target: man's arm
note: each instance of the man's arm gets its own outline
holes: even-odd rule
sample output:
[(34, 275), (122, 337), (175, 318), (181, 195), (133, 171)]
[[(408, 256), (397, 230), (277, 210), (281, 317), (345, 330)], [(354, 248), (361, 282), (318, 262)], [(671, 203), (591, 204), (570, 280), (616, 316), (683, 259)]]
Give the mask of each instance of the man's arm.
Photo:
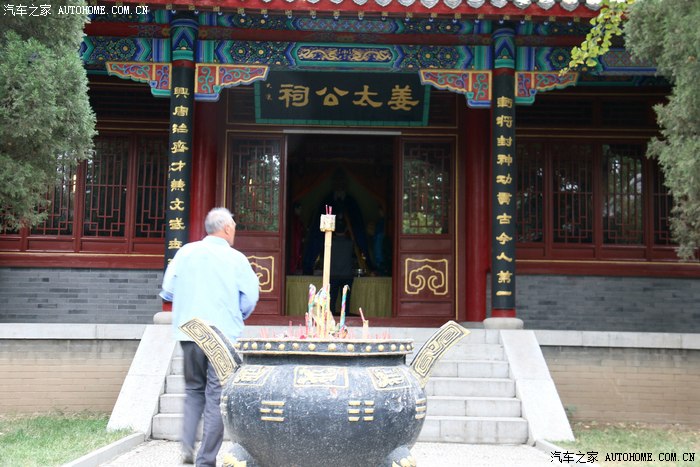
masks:
[(172, 302), (175, 290), (176, 267), (177, 259), (177, 253), (166, 269), (163, 279), (162, 288), (161, 292), (159, 293), (160, 297), (167, 301)]
[(259, 282), (257, 274), (253, 270), (247, 259), (243, 256), (243, 261), (241, 266), (239, 293), (240, 308), (243, 319), (247, 319), (252, 313), (259, 299)]

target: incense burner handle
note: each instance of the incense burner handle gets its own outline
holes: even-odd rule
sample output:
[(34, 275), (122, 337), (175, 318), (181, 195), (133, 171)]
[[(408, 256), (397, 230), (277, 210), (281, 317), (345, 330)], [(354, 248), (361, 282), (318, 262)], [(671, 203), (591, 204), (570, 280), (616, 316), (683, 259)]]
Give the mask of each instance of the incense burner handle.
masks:
[(467, 335), (471, 332), (452, 320), (445, 324), (429, 338), (417, 354), (412, 363), (410, 368), (418, 380), (421, 388), (425, 388), (431, 372), (435, 364), (442, 356), (449, 349)]
[(224, 335), (214, 326), (209, 324), (198, 318), (194, 318), (180, 326), (180, 329), (194, 341), (206, 355), (209, 361), (213, 366), (222, 385), (223, 386), (229, 377), (237, 371), (241, 364), (242, 360), (229, 339)]

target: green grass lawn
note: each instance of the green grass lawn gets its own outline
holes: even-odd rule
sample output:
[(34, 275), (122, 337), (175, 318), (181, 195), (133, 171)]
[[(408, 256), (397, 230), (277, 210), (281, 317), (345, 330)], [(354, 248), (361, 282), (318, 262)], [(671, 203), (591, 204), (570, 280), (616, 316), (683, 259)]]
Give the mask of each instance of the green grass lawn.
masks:
[[(634, 467), (644, 466), (683, 467), (700, 466), (700, 427), (689, 427), (677, 425), (664, 426), (640, 424), (608, 424), (592, 422), (576, 422), (573, 427), (577, 442), (569, 443), (560, 442), (555, 443), (571, 455), (569, 465), (592, 465), (587, 453), (596, 453), (596, 462), (603, 467), (615, 466)], [(11, 467), (58, 466), (78, 458), (94, 450), (107, 445), (129, 434), (125, 431), (106, 432), (109, 415), (91, 413), (69, 414), (56, 413), (39, 415), (10, 417), (0, 415), (0, 467)], [(605, 461), (606, 455), (611, 453), (651, 453), (652, 462), (618, 461)], [(687, 458), (691, 453), (695, 456), (694, 461)], [(659, 459), (669, 454), (663, 461)], [(673, 462), (672, 454), (677, 458)], [(682, 454), (686, 454), (685, 462)]]
[(0, 466), (7, 467), (59, 466), (65, 463), (76, 459), (96, 449), (107, 445), (129, 434), (127, 431), (107, 432), (106, 427), (110, 415), (90, 413), (68, 414), (57, 413), (26, 416), (0, 416)]
[[(572, 443), (555, 443), (570, 453), (574, 453), (572, 465), (583, 465), (582, 460), (590, 461), (588, 455), (576, 464), (580, 458), (578, 454), (597, 453), (597, 463), (603, 467), (615, 466), (634, 467), (645, 466), (682, 467), (700, 466), (700, 426), (691, 427), (679, 425), (653, 425), (634, 423), (622, 423), (610, 424), (591, 422), (575, 422), (572, 427), (577, 441)], [(614, 453), (651, 453), (652, 461), (632, 460), (614, 460), (612, 455), (607, 456)]]

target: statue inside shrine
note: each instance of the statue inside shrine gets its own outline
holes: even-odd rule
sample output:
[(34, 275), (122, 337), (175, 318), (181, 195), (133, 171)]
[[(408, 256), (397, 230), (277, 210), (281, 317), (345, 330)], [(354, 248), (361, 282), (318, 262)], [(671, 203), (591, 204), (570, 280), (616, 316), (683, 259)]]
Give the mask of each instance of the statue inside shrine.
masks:
[(348, 183), (347, 175), (341, 168), (333, 173), (333, 192), (326, 196), (314, 212), (312, 219), (313, 225), (309, 227), (309, 236), (303, 258), (303, 271), (305, 275), (313, 275), (314, 267), (323, 248), (323, 236), (319, 228), (319, 215), (325, 212), (326, 206), (330, 206), (336, 217), (336, 223), (344, 226), (353, 245), (353, 249), (357, 262), (357, 269), (361, 269), (367, 272), (371, 269), (369, 249), (365, 223), (362, 212), (357, 201), (347, 190)]

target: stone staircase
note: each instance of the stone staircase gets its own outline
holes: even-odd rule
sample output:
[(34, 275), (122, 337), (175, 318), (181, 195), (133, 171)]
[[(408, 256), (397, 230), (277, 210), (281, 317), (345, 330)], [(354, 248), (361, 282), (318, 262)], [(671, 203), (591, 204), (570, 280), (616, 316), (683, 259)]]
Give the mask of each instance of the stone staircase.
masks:
[[(528, 423), (521, 416), (521, 401), (516, 398), (515, 383), (509, 376), (509, 366), (497, 330), (476, 329), (441, 358), (434, 368), (425, 390), (428, 397), (428, 411), (419, 441), (424, 442), (448, 442), (478, 444), (525, 444), (528, 439)], [(416, 349), (423, 343), (416, 336)]]
[[(445, 442), (483, 444), (525, 444), (528, 440), (528, 422), (521, 417), (521, 401), (515, 397), (515, 381), (509, 377), (509, 368), (498, 330), (473, 329), (472, 333), (448, 351), (436, 365), (425, 389), (428, 396), (428, 411), (418, 442)], [(178, 440), (181, 431), (184, 382), (181, 351), (178, 344), (171, 366), (171, 373), (166, 377), (165, 392), (160, 396), (159, 413), (154, 416), (151, 437), (155, 439)], [(390, 328), (392, 338), (408, 337), (415, 340), (417, 350), (433, 334), (433, 329), (409, 328)]]

